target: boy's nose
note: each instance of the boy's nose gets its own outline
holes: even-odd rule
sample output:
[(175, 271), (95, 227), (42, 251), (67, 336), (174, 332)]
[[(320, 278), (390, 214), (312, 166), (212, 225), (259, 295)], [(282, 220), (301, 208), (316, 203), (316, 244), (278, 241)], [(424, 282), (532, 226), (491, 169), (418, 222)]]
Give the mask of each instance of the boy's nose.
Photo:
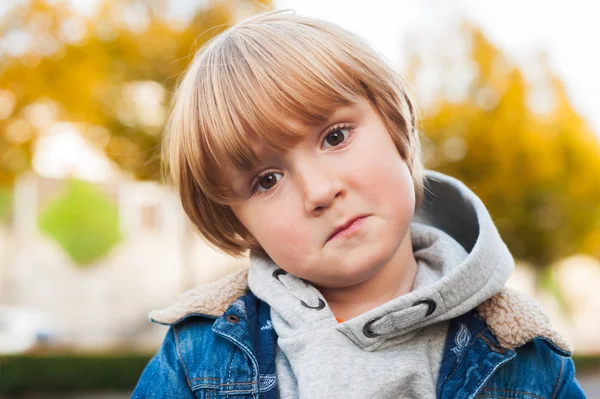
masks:
[(304, 200), (305, 208), (306, 212), (311, 214), (320, 213), (325, 209), (332, 206), (335, 199), (343, 196), (345, 191), (343, 183), (338, 174), (333, 171), (329, 171), (314, 165), (304, 170), (300, 178)]

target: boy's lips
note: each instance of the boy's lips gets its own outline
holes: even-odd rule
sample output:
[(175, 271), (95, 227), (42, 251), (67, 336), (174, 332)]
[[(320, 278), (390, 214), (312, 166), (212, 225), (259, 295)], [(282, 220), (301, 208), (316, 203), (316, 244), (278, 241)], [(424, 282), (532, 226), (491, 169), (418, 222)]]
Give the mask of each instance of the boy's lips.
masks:
[(330, 235), (327, 240), (327, 242), (339, 236), (343, 236), (351, 234), (358, 229), (364, 220), (368, 215), (359, 215), (349, 219), (345, 222), (339, 225), (334, 230)]

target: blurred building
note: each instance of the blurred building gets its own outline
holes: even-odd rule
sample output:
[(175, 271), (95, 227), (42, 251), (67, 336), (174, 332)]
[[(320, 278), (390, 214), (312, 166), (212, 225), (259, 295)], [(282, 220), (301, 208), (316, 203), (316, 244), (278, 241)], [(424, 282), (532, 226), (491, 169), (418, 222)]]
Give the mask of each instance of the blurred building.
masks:
[(70, 345), (82, 348), (102, 348), (114, 345), (134, 347), (155, 347), (162, 340), (165, 329), (148, 322), (147, 315), (149, 310), (165, 307), (182, 292), (199, 282), (212, 280), (245, 265), (245, 259), (235, 260), (212, 249), (191, 229), (175, 193), (157, 183), (139, 182), (125, 178), (95, 183), (118, 207), (120, 228), (125, 239), (105, 257), (84, 268), (75, 265), (58, 243), (43, 234), (38, 228), (38, 215), (46, 204), (61, 193), (66, 181), (29, 174), (20, 178), (15, 187), (13, 216), (11, 222), (0, 231), (0, 304), (11, 306), (12, 311), (18, 309), (43, 315), (44, 323), (36, 325), (36, 319), (30, 319), (30, 326), (22, 325), (20, 333), (39, 335), (50, 344)]

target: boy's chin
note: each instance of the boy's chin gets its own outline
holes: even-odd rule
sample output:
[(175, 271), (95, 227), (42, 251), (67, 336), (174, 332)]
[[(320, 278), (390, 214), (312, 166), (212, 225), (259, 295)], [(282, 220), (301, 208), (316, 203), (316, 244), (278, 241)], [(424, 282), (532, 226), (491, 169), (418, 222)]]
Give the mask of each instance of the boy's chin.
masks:
[(365, 282), (374, 277), (383, 265), (382, 263), (372, 262), (349, 264), (344, 265), (341, 261), (334, 269), (336, 275), (330, 276), (324, 276), (317, 281), (313, 281), (313, 284), (318, 287), (333, 289), (338, 289), (347, 288), (358, 285)]
[(354, 286), (365, 282), (373, 278), (383, 271), (393, 260), (397, 250), (399, 249), (400, 243), (394, 242), (386, 242), (380, 241), (378, 246), (368, 248), (364, 253), (358, 254), (352, 259), (346, 259), (347, 262), (343, 267), (340, 261), (340, 267), (336, 268), (339, 277), (337, 284), (338, 288)]

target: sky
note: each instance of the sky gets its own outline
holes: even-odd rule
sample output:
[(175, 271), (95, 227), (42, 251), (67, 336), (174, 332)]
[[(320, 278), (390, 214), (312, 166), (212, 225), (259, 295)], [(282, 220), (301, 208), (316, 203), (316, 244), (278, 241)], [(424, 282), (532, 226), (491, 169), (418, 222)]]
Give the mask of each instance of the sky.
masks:
[(443, 40), (444, 30), (462, 17), (477, 24), (494, 44), (505, 52), (514, 63), (525, 68), (535, 53), (541, 50), (546, 51), (551, 68), (564, 81), (571, 100), (574, 106), (600, 136), (600, 24), (597, 19), (600, 14), (600, 2), (585, 0), (558, 1), (554, 0), (394, 0), (346, 0), (342, 2), (331, 0), (274, 0), (276, 9), (293, 9), (300, 14), (317, 17), (333, 22), (362, 36), (370, 42), (401, 69), (406, 65), (403, 46), (411, 44), (411, 38), (416, 36), (433, 40)]

